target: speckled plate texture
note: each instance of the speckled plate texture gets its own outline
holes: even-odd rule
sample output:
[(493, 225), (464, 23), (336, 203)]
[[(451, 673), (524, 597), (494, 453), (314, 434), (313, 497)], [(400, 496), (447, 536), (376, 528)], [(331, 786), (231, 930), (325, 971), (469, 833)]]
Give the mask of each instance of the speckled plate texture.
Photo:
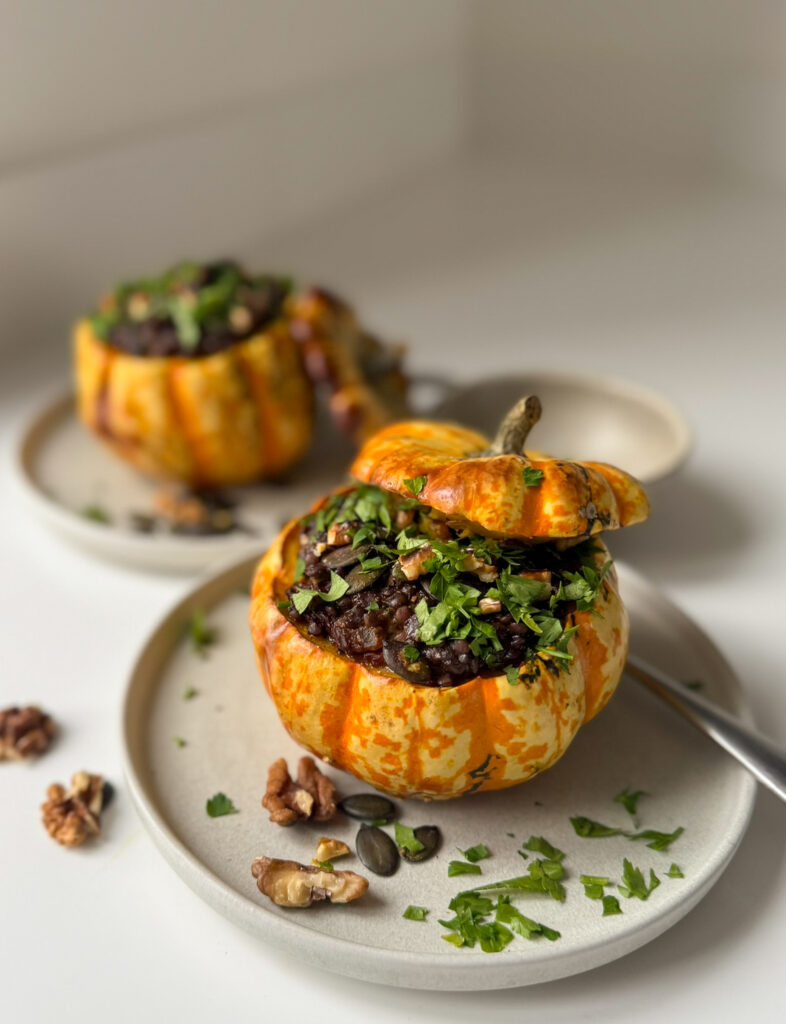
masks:
[[(260, 803), (270, 762), (285, 755), (293, 769), (302, 752), (284, 731), (258, 677), (247, 625), (248, 587), (255, 563), (248, 559), (201, 583), (164, 618), (147, 642), (131, 675), (125, 700), (123, 729), (127, 779), (139, 814), (162, 854), (192, 890), (227, 918), (300, 961), (364, 980), (415, 988), (469, 990), (522, 986), (576, 974), (621, 957), (675, 925), (710, 889), (729, 862), (746, 830), (754, 799), (754, 781), (730, 759), (627, 676), (609, 706), (579, 734), (561, 761), (541, 776), (514, 789), (441, 803), (397, 801), (399, 820), (408, 825), (437, 824), (444, 842), (437, 856), (421, 864), (403, 863), (391, 878), (369, 875), (353, 854), (335, 864), (369, 876), (370, 891), (357, 903), (295, 910), (277, 908), (258, 892), (249, 868), (255, 857), (265, 855), (310, 862), (320, 835), (336, 836), (353, 846), (359, 823), (339, 814), (329, 825), (300, 824), (287, 829), (271, 824)], [(504, 951), (494, 954), (447, 945), (437, 919), (449, 917), (448, 902), (461, 889), (526, 873), (526, 863), (516, 852), (531, 835), (543, 836), (565, 852), (567, 900), (561, 904), (544, 895), (525, 894), (513, 901), (524, 914), (562, 932), (557, 942), (516, 937)], [(620, 583), (631, 617), (633, 650), (681, 680), (701, 680), (704, 694), (747, 718), (738, 681), (708, 637), (646, 580), (620, 564)], [(630, 830), (631, 818), (613, 798), (624, 786), (648, 792), (639, 802), (637, 827), (671, 831), (682, 825), (686, 832), (664, 853), (623, 837), (584, 840), (575, 834), (568, 818), (577, 814)], [(623, 914), (603, 918), (601, 904), (584, 896), (580, 874), (605, 875), (619, 883), (625, 856), (648, 875), (653, 867), (662, 882), (646, 902), (618, 894)], [(447, 866), (459, 849), (484, 842), (493, 854), (482, 862), (483, 877), (448, 877)], [(183, 635), (194, 609), (204, 609), (218, 639), (201, 659)], [(215, 819), (207, 817), (205, 803), (218, 790), (229, 795), (239, 813)], [(341, 771), (326, 768), (342, 796), (368, 789)], [(409, 903), (430, 908), (427, 922), (401, 918)], [(682, 868), (684, 879), (666, 877), (672, 861)], [(198, 692), (189, 700), (183, 698), (189, 686)]]

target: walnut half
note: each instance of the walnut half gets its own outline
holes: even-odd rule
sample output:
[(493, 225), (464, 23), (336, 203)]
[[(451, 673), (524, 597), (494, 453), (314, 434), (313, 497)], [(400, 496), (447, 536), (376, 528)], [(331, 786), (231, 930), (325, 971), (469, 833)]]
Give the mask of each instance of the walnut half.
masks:
[(326, 900), (335, 903), (348, 903), (362, 896), (368, 890), (368, 879), (349, 871), (327, 871), (315, 866), (308, 866), (292, 861), (276, 859), (262, 856), (254, 860), (251, 867), (251, 872), (257, 883), (259, 890), (278, 906), (294, 908), (307, 907), (314, 902)]
[(291, 779), (285, 759), (281, 758), (272, 764), (268, 773), (267, 788), (261, 804), (270, 812), (270, 821), (287, 827), (299, 820), (313, 819), (322, 822), (331, 820), (336, 814), (335, 788), (330, 780), (319, 771), (312, 757), (300, 758), (296, 783)]
[(70, 790), (66, 791), (61, 784), (50, 785), (47, 791), (47, 801), (41, 806), (43, 823), (49, 835), (62, 845), (69, 847), (80, 846), (88, 837), (97, 835), (100, 831), (100, 816), (104, 801), (104, 781), (102, 776), (80, 771), (73, 776)]
[(20, 707), (13, 706), (0, 711), (0, 760), (19, 760), (43, 754), (49, 747), (56, 732), (56, 726), (52, 718), (36, 706)]

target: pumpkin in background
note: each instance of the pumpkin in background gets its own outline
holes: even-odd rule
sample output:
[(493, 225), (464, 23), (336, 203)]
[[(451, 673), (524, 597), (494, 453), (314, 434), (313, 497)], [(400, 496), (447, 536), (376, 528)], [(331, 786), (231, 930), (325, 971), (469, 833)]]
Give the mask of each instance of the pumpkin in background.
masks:
[(288, 524), (258, 565), (252, 592), (250, 628), (263, 681), (289, 734), (313, 753), (387, 793), (437, 800), (515, 785), (548, 768), (564, 753), (579, 728), (603, 707), (619, 683), (627, 654), (628, 622), (605, 546), (595, 534), (646, 519), (649, 504), (639, 484), (628, 474), (603, 464), (570, 462), (523, 452), (527, 432), (541, 413), (537, 399), (528, 398), (511, 411), (494, 441), (459, 426), (415, 421), (387, 427), (364, 445), (350, 471), (361, 484), (322, 501), (311, 516)]
[(359, 381), (367, 387), (366, 405), (360, 408), (358, 419), (373, 405), (373, 427), (399, 413), (405, 402), (406, 384), (398, 366), (402, 354), (373, 339), (374, 349), (386, 357), (388, 375), (398, 382), (397, 402), (386, 415), (383, 403), (372, 405), (375, 378), (366, 378), (365, 369), (346, 348), (350, 340), (364, 336), (350, 307), (322, 291), (294, 294), (288, 281), (266, 275), (253, 277), (231, 262), (202, 265), (184, 262), (157, 278), (122, 285), (104, 299), (97, 313), (80, 320), (73, 331), (78, 415), (84, 424), (117, 454), (146, 474), (205, 488), (238, 484), (282, 475), (301, 459), (311, 440), (313, 425), (314, 381), (308, 374), (301, 338), (308, 337), (312, 350), (333, 346), (345, 357), (340, 371), (330, 379), (336, 394)]

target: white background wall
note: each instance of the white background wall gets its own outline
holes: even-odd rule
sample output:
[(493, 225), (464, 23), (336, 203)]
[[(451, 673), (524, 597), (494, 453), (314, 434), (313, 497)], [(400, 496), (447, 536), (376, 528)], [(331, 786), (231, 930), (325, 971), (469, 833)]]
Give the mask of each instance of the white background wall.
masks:
[(285, 4), (226, 1), (222, 3), (152, 2), (117, 3), (77, 0), (59, 6), (43, 0), (5, 0), (0, 16), (0, 304), (5, 324), (0, 346), (61, 344), (65, 325), (115, 278), (153, 268), (190, 252), (198, 256), (242, 253), (330, 208), (339, 208), (451, 155), (466, 136), (467, 3), (450, 0), (424, 0), (416, 6), (391, 0), (296, 0)]
[[(761, 0), (597, 0), (584, 5), (566, 0), (319, 0), (194, 2), (3, 0), (0, 10), (0, 298), (2, 347), (61, 346), (67, 325), (108, 283), (183, 256), (266, 254), (275, 265), (279, 242), (325, 216), (338, 216), (441, 165), (450, 167), (468, 155), (514, 151), (524, 166), (579, 178), (599, 181), (606, 204), (610, 181), (717, 182), (752, 180), (779, 189), (786, 176), (786, 7)], [(384, 262), (384, 240), (378, 239), (368, 258)]]

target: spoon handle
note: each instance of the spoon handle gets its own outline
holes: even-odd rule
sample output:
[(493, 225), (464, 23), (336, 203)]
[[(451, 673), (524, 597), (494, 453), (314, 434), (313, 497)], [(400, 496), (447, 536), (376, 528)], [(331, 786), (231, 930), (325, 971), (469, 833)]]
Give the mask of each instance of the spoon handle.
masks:
[(786, 753), (771, 741), (726, 712), (658, 669), (637, 657), (629, 654), (626, 667), (628, 673), (643, 683), (734, 757), (760, 781), (782, 799), (786, 801)]

